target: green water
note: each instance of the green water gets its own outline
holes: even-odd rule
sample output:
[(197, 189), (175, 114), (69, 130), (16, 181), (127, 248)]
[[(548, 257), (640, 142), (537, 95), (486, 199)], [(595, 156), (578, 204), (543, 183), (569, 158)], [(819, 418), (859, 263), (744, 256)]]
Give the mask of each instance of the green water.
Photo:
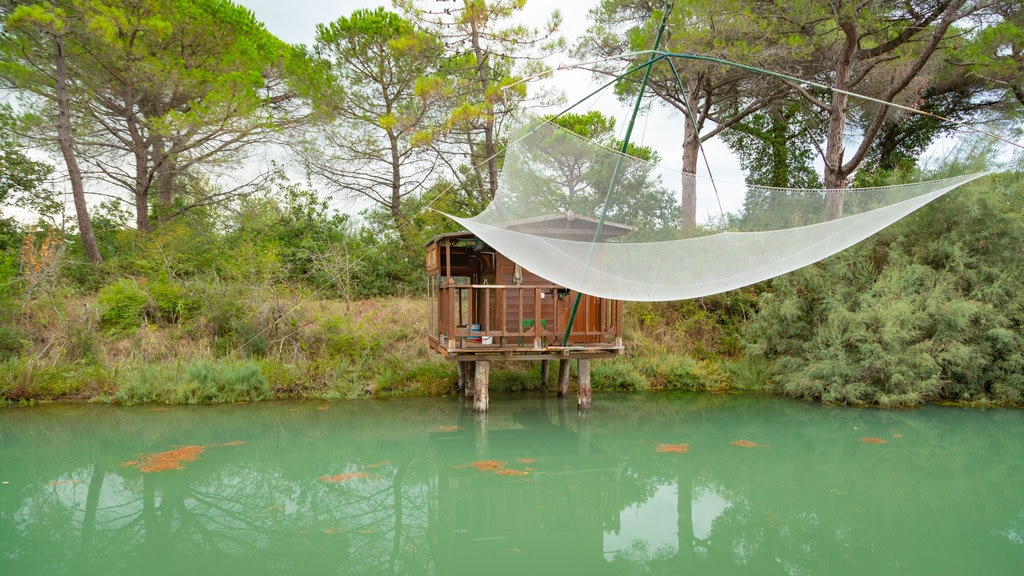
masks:
[[(300, 403), (154, 408), (85, 405), (0, 409), (0, 575), (317, 574), (562, 574), (824, 574), (1022, 574), (1024, 565), (1024, 411), (932, 407), (900, 412), (829, 408), (765, 396), (651, 395), (599, 396), (586, 416), (557, 398), (491, 396), (491, 413), (479, 417), (455, 398), (319, 404)], [(194, 459), (179, 461), (151, 456), (173, 450)], [(659, 445), (683, 445), (686, 452), (658, 452)]]

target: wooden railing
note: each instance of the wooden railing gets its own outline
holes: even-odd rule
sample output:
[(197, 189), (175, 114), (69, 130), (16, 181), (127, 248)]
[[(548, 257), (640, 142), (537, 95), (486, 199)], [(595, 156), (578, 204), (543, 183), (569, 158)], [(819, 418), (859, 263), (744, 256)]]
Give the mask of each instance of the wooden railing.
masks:
[(577, 292), (551, 284), (543, 285), (472, 285), (442, 282), (430, 296), (437, 315), (432, 320), (433, 335), (441, 345), (450, 350), (482, 347), (504, 350), (542, 349), (549, 346), (574, 345), (621, 345), (622, 302), (584, 296), (577, 311), (568, 343), (563, 343), (566, 325)]

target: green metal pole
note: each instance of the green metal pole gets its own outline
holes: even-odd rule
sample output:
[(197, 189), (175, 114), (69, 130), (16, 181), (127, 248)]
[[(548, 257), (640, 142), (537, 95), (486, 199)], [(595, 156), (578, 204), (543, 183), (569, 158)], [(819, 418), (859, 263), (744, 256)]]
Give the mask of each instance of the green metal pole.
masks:
[[(609, 201), (620, 177), (621, 171), (637, 116), (642, 102), (646, 86), (649, 80), (654, 63), (662, 57), (656, 53), (660, 45), (667, 22), (673, 6), (673, 0), (666, 0), (663, 10), (662, 20), (656, 36), (655, 42), (644, 72), (643, 77), (626, 130), (611, 182), (607, 191), (602, 211), (593, 239), (594, 244), (598, 241), (607, 214)], [(565, 331), (563, 338), (563, 346), (567, 346), (572, 328), (583, 293), (578, 292), (575, 299)], [(587, 262), (588, 267), (591, 261), (593, 253), (593, 244)]]

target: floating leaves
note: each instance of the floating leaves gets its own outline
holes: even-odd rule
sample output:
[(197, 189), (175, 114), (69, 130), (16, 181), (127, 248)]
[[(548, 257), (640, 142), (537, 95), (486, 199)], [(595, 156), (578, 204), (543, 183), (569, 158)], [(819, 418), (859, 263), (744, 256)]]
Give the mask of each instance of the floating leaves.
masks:
[[(526, 476), (532, 468), (528, 468), (525, 470), (512, 469), (507, 467), (507, 462), (496, 460), (480, 460), (467, 464), (454, 466), (453, 469), (460, 469), (473, 468), (481, 472), (487, 472), (500, 475), (513, 476)], [(534, 460), (527, 458), (519, 458), (518, 461), (522, 463), (532, 463)]]
[(730, 443), (731, 445), (739, 447), (750, 448), (761, 448), (765, 447), (765, 445), (757, 443), (747, 440), (737, 440)]
[(178, 470), (183, 469), (182, 462), (194, 462), (205, 450), (204, 446), (189, 445), (176, 449), (144, 456), (135, 460), (124, 462), (123, 466), (136, 468), (145, 473), (169, 470)]
[(507, 463), (495, 460), (481, 460), (470, 463), (469, 466), (483, 472), (494, 471), (504, 468)]
[[(146, 455), (131, 461), (123, 462), (122, 465), (128, 467), (134, 467), (145, 473), (169, 470), (179, 470), (184, 468), (182, 462), (194, 462), (205, 451), (208, 446), (188, 445), (168, 451)], [(224, 443), (209, 445), (209, 447), (225, 447), (243, 445), (245, 441), (232, 441)]]
[(657, 444), (654, 452), (675, 453), (686, 453), (689, 449), (688, 444), (682, 443), (684, 444)]
[(888, 442), (885, 440), (880, 438), (870, 437), (860, 437), (860, 442), (871, 444), (885, 444)]
[(355, 472), (351, 473), (347, 473), (335, 475), (330, 475), (320, 476), (318, 479), (326, 482), (337, 483), (345, 482), (352, 479), (363, 478), (368, 478), (369, 476), (363, 472)]

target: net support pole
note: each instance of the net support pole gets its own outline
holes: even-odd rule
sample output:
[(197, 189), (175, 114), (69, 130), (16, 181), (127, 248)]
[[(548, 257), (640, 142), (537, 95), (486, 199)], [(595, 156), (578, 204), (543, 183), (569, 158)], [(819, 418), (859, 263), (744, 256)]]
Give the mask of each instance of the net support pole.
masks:
[[(662, 19), (644, 73), (622, 143), (611, 182), (608, 188), (598, 223), (594, 233), (593, 243), (598, 241), (606, 217), (611, 196), (617, 185), (632, 133), (642, 102), (647, 84), (649, 80), (654, 63), (662, 57), (657, 53), (673, 6), (673, 0), (666, 0), (663, 9)], [(583, 295), (581, 292), (577, 292), (569, 317), (563, 338), (563, 346), (568, 346), (569, 339), (576, 315)], [(593, 255), (593, 245), (589, 254)], [(592, 258), (588, 257), (588, 266)]]

